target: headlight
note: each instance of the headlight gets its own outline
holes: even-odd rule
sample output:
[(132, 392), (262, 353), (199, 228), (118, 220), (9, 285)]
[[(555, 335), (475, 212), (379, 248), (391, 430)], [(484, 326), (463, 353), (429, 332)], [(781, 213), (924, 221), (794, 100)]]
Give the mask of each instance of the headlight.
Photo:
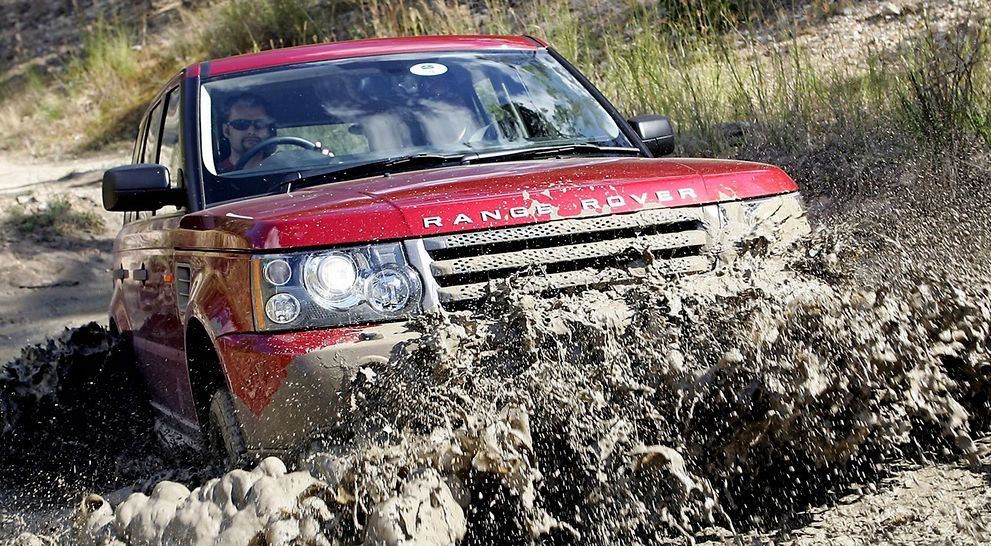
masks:
[(286, 284), (292, 277), (292, 270), (288, 262), (282, 259), (275, 259), (266, 263), (264, 268), (265, 278), (268, 282), (276, 286), (281, 286)]
[(265, 305), (265, 312), (269, 320), (278, 324), (287, 324), (294, 321), (298, 318), (301, 309), (299, 301), (293, 296), (287, 293), (278, 293), (269, 298)]
[(405, 271), (394, 268), (389, 268), (377, 272), (366, 281), (365, 292), (366, 300), (371, 307), (381, 313), (388, 313), (395, 312), (407, 306), (417, 291), (415, 280)]
[(358, 266), (354, 258), (344, 253), (332, 253), (323, 255), (311, 256), (304, 261), (303, 272), (303, 279), (304, 285), (310, 294), (318, 304), (325, 308), (345, 310), (355, 305), (360, 298), (360, 292), (357, 288), (358, 280)]
[(312, 252), (254, 256), (252, 260), (255, 323), (258, 330), (281, 330), (348, 325), (406, 318), (421, 311), (422, 282), (418, 273), (408, 265), (400, 242)]

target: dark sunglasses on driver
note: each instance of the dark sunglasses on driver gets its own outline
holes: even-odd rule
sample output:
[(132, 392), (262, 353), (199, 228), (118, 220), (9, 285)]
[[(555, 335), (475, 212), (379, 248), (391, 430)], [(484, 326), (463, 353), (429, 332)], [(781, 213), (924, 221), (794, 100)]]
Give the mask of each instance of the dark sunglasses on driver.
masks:
[(243, 131), (253, 126), (255, 130), (261, 131), (262, 130), (270, 130), (274, 128), (274, 124), (271, 120), (264, 118), (259, 119), (237, 119), (228, 121), (227, 124), (236, 130)]

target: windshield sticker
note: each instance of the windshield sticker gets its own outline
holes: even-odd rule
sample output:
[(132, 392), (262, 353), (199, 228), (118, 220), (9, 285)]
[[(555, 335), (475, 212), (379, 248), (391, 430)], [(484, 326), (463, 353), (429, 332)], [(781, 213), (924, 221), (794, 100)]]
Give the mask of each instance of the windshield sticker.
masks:
[(409, 69), (412, 74), (420, 76), (435, 76), (444, 74), (448, 71), (448, 67), (442, 64), (434, 63), (421, 63), (413, 66)]

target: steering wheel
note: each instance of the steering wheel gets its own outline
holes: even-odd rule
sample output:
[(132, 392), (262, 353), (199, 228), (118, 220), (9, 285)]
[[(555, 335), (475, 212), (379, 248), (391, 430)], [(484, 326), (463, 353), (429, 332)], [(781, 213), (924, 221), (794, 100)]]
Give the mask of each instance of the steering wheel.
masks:
[(263, 140), (249, 150), (245, 151), (234, 166), (233, 170), (242, 170), (250, 159), (268, 147), (283, 144), (288, 144), (314, 150), (319, 150), (315, 143), (300, 137), (288, 136), (275, 136)]

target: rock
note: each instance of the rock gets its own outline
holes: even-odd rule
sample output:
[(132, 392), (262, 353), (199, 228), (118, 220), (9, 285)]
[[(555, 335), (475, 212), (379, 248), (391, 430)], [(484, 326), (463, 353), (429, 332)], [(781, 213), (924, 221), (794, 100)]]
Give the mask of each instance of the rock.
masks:
[(903, 11), (901, 7), (893, 2), (886, 2), (881, 5), (879, 10), (878, 15), (882, 17), (897, 17), (902, 15)]

